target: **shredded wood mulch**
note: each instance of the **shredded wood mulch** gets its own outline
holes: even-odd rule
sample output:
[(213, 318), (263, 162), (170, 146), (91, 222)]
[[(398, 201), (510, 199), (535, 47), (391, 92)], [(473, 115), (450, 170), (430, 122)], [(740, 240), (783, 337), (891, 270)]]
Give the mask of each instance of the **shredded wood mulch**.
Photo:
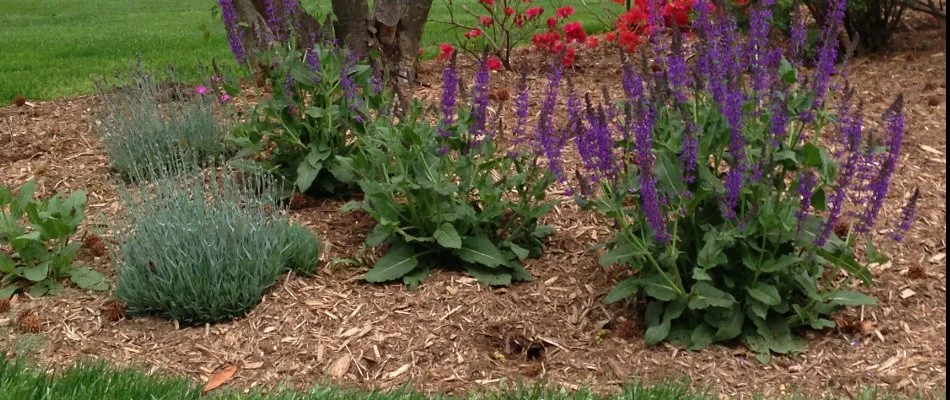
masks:
[[(819, 333), (805, 331), (806, 349), (800, 354), (778, 357), (762, 366), (746, 348), (718, 346), (692, 353), (667, 345), (645, 347), (635, 308), (621, 305), (604, 306), (602, 298), (627, 271), (597, 266), (598, 245), (609, 237), (608, 224), (594, 213), (580, 211), (567, 199), (545, 221), (558, 227), (543, 258), (528, 261), (526, 267), (537, 277), (536, 281), (492, 290), (459, 273), (436, 271), (415, 291), (399, 285), (368, 285), (359, 278), (379, 255), (361, 245), (373, 222), (365, 213), (340, 214), (341, 201), (312, 200), (290, 212), (294, 219), (316, 231), (326, 244), (321, 273), (311, 279), (287, 274), (245, 319), (211, 326), (180, 328), (175, 322), (151, 318), (126, 319), (107, 294), (69, 289), (59, 297), (32, 299), (21, 295), (11, 302), (12, 310), (0, 315), (0, 348), (10, 348), (28, 335), (15, 329), (17, 314), (30, 309), (41, 321), (36, 360), (51, 367), (69, 365), (79, 359), (102, 359), (121, 364), (179, 373), (207, 381), (221, 365), (238, 365), (232, 384), (249, 388), (289, 383), (302, 388), (329, 380), (345, 386), (387, 388), (409, 383), (424, 392), (459, 392), (517, 381), (540, 381), (569, 388), (588, 386), (603, 392), (615, 391), (630, 380), (654, 381), (689, 377), (697, 388), (710, 386), (727, 397), (750, 398), (753, 392), (770, 396), (800, 391), (808, 396), (829, 392), (852, 396), (862, 385), (910, 395), (921, 389), (946, 388), (946, 45), (944, 29), (917, 18), (896, 36), (890, 52), (853, 60), (848, 71), (869, 116), (880, 115), (899, 92), (905, 95), (907, 127), (901, 161), (882, 220), (894, 221), (916, 186), (922, 191), (917, 222), (902, 244), (885, 247), (892, 262), (874, 267), (875, 285), (867, 291), (881, 300), (879, 306), (847, 311), (834, 317), (846, 328)], [(85, 190), (89, 195), (88, 219), (83, 229), (110, 241), (110, 220), (121, 211), (108, 172), (108, 162), (95, 135), (97, 100), (89, 96), (59, 101), (32, 103), (0, 109), (0, 183), (17, 185), (36, 178), (41, 196), (61, 190)], [(573, 77), (579, 90), (597, 93), (602, 82), (614, 85), (620, 74), (613, 55), (593, 53), (581, 58)], [(423, 67), (420, 97), (438, 100), (439, 66)], [(82, 260), (111, 275), (108, 255), (88, 251)], [(498, 72), (492, 83), (496, 88), (514, 88), (518, 75)], [(530, 78), (533, 91), (544, 91), (544, 76), (534, 72)], [(874, 234), (883, 242), (893, 229), (886, 225)], [(869, 118), (872, 127), (880, 118)]]

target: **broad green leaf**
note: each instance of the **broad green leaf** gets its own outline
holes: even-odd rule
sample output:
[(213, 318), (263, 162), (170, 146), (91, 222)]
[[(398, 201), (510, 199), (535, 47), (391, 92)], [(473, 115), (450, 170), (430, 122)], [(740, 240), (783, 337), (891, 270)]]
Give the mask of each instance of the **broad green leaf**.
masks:
[(671, 301), (679, 297), (677, 290), (667, 282), (658, 274), (654, 274), (642, 279), (637, 279), (637, 284), (643, 287), (645, 293), (651, 297), (663, 301)]
[(780, 62), (779, 69), (779, 74), (783, 82), (790, 85), (797, 82), (797, 75), (795, 67), (784, 58), (782, 58)]
[(539, 239), (543, 239), (550, 235), (554, 232), (554, 228), (550, 226), (546, 225), (537, 225), (532, 233), (532, 236)]
[(699, 350), (708, 347), (714, 340), (713, 329), (708, 325), (704, 323), (701, 323), (693, 329), (689, 339), (689, 350)]
[(365, 240), (365, 244), (370, 247), (374, 247), (379, 245), (386, 241), (390, 237), (394, 231), (391, 226), (378, 223), (373, 229), (367, 236)]
[(851, 306), (872, 305), (877, 304), (877, 300), (870, 296), (858, 292), (845, 290), (832, 290), (827, 296), (827, 300), (830, 304), (844, 306)]
[(735, 299), (732, 295), (718, 289), (708, 282), (700, 281), (693, 286), (693, 292), (688, 304), (689, 309), (705, 309), (709, 307), (715, 307), (726, 308), (730, 307), (736, 303)]
[(107, 290), (109, 286), (106, 280), (105, 276), (87, 267), (74, 267), (70, 273), (70, 280), (80, 288), (90, 290), (103, 291)]
[(460, 249), (462, 245), (462, 241), (453, 224), (446, 222), (441, 224), (437, 230), (433, 234), (434, 239), (436, 240), (438, 244), (445, 248), (456, 249)]
[(705, 269), (698, 267), (694, 267), (692, 273), (692, 279), (699, 281), (712, 281), (712, 277), (707, 273)]
[(777, 289), (773, 286), (765, 283), (759, 282), (755, 286), (746, 288), (748, 294), (763, 304), (770, 306), (775, 306), (781, 303), (781, 298)]
[(749, 310), (754, 316), (764, 320), (768, 315), (769, 306), (754, 299), (755, 298), (750, 298), (747, 304), (748, 304)]
[(811, 200), (811, 207), (817, 210), (822, 211), (826, 209), (827, 205), (826, 193), (823, 188), (818, 188), (813, 192)]
[(600, 265), (605, 267), (617, 264), (625, 264), (630, 262), (637, 254), (641, 254), (641, 252), (637, 251), (632, 245), (626, 242), (622, 242), (608, 252), (602, 255), (599, 260)]
[(63, 204), (63, 206), (70, 210), (74, 209), (77, 210), (82, 210), (85, 206), (87, 202), (87, 198), (85, 192), (81, 191), (76, 191), (71, 193), (67, 199)]
[(780, 257), (776, 260), (767, 260), (760, 267), (760, 272), (765, 273), (769, 273), (781, 271), (786, 271), (791, 266), (802, 261), (801, 257), (795, 255), (785, 254)]
[(37, 185), (36, 181), (31, 180), (21, 186), (18, 192), (16, 201), (11, 208), (11, 214), (14, 219), (19, 218), (26, 209), (27, 206), (33, 202), (33, 198)]
[(603, 300), (605, 304), (611, 304), (626, 299), (630, 298), (636, 294), (638, 289), (638, 279), (635, 277), (628, 277), (615, 285), (608, 293)]
[(25, 279), (29, 280), (33, 282), (39, 282), (44, 280), (48, 277), (49, 273), (49, 262), (47, 261), (35, 266), (22, 268), (20, 275)]
[(509, 266), (511, 270), (510, 273), (512, 277), (512, 281), (519, 282), (529, 282), (534, 280), (534, 277), (521, 265), (515, 262), (510, 262)]
[(411, 289), (418, 287), (424, 279), (429, 273), (429, 266), (420, 266), (415, 268), (401, 278), (406, 286)]
[(298, 189), (302, 192), (307, 191), (310, 187), (322, 168), (322, 164), (315, 166), (310, 165), (308, 162), (302, 162), (298, 165), (297, 172), (297, 178), (295, 182)]
[(833, 328), (837, 325), (833, 321), (822, 318), (817, 318), (813, 320), (809, 324), (812, 329), (821, 330), (831, 328)]
[(727, 316), (721, 320), (715, 335), (715, 341), (723, 341), (732, 339), (738, 337), (742, 332), (743, 324), (745, 320), (744, 313), (735, 308), (726, 314)]
[(335, 157), (336, 162), (329, 167), (329, 171), (338, 181), (345, 183), (350, 183), (355, 181), (356, 179), (354, 172), (353, 160), (350, 158), (339, 156)]
[(527, 259), (530, 255), (530, 251), (516, 244), (508, 242), (509, 249), (514, 253), (519, 260), (523, 260)]
[(0, 252), (0, 273), (7, 274), (15, 274), (15, 265), (11, 259), (7, 256), (4, 253)]
[(870, 271), (865, 267), (861, 266), (851, 255), (836, 255), (824, 249), (819, 248), (814, 250), (817, 255), (854, 276), (858, 277), (866, 286), (870, 286), (872, 280)]
[(667, 338), (669, 334), (671, 326), (673, 320), (681, 316), (686, 307), (686, 302), (678, 300), (666, 303), (660, 302), (651, 302), (648, 306), (648, 313), (650, 307), (659, 308), (663, 310), (662, 320), (657, 324), (649, 326), (645, 333), (644, 339), (647, 345), (652, 345), (660, 342)]
[(805, 166), (815, 168), (822, 168), (822, 159), (820, 149), (812, 143), (806, 143), (802, 149), (802, 161)]
[(369, 282), (386, 282), (401, 278), (418, 266), (418, 261), (417, 256), (409, 245), (402, 243), (398, 243), (392, 247), (386, 255), (377, 261), (373, 268), (365, 274), (364, 279)]
[(14, 285), (11, 285), (0, 288), (0, 299), (8, 299), (12, 297), (13, 295), (19, 288), (17, 285), (13, 284)]
[(466, 270), (480, 283), (491, 286), (502, 286), (511, 284), (512, 280), (512, 275), (498, 268), (488, 268), (481, 265), (469, 265)]
[(460, 249), (454, 250), (454, 253), (465, 262), (470, 263), (484, 265), (493, 268), (500, 266), (506, 262), (502, 254), (488, 238), (481, 236), (474, 236), (465, 238)]
[(343, 213), (347, 213), (363, 209), (363, 202), (355, 200), (350, 200), (342, 206), (340, 211)]
[(872, 238), (867, 238), (865, 245), (865, 255), (870, 262), (874, 263), (883, 264), (889, 261), (889, 258), (879, 251), (874, 244)]

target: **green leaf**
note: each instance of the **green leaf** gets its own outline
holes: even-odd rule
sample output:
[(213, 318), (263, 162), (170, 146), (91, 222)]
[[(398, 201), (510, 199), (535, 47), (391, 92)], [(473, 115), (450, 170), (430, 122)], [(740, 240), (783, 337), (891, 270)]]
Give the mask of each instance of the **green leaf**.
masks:
[(12, 297), (13, 295), (19, 288), (17, 285), (11, 285), (4, 287), (0, 288), (0, 299), (8, 299)]
[(865, 286), (869, 286), (872, 280), (870, 271), (865, 267), (861, 266), (851, 255), (836, 255), (824, 249), (819, 248), (815, 250), (817, 255), (829, 262), (862, 280)]
[(419, 286), (424, 279), (429, 273), (429, 266), (421, 266), (416, 268), (415, 268), (408, 273), (402, 277), (403, 282), (408, 288), (413, 289)]
[(493, 243), (487, 238), (482, 235), (464, 238), (461, 248), (454, 251), (454, 253), (465, 262), (484, 265), (493, 268), (500, 266), (506, 262), (505, 258)]
[(883, 264), (889, 261), (889, 258), (879, 251), (874, 244), (872, 238), (867, 238), (865, 245), (865, 254), (869, 261), (873, 263)]
[(491, 286), (502, 286), (511, 284), (512, 280), (512, 275), (497, 268), (487, 268), (481, 265), (469, 265), (467, 268), (468, 273), (474, 277), (480, 283)]
[(724, 341), (736, 338), (742, 333), (743, 324), (745, 319), (744, 317), (744, 313), (735, 308), (728, 312), (727, 317), (720, 319), (720, 323), (715, 334), (715, 341)]
[(546, 225), (537, 225), (531, 235), (536, 238), (543, 239), (551, 235), (555, 231), (553, 227)]
[(440, 225), (433, 235), (438, 244), (445, 248), (456, 249), (461, 249), (462, 241), (458, 233), (455, 228), (451, 223), (445, 222)]
[(15, 269), (15, 265), (11, 259), (7, 256), (4, 253), (0, 252), (0, 274), (15, 274), (16, 270)]
[(704, 323), (701, 323), (695, 327), (689, 339), (689, 350), (699, 350), (707, 347), (714, 342), (713, 330), (710, 326)]
[(806, 143), (802, 149), (802, 162), (805, 166), (814, 168), (818, 168), (822, 167), (822, 159), (820, 149), (812, 143)]
[(789, 267), (802, 261), (801, 257), (794, 255), (786, 254), (781, 256), (778, 260), (768, 260), (762, 265), (760, 267), (759, 271), (763, 273), (771, 273), (781, 271), (786, 271)]
[(370, 247), (374, 247), (379, 245), (386, 241), (390, 237), (394, 231), (392, 227), (386, 224), (378, 223), (373, 229), (367, 236), (365, 240), (365, 244)]
[(512, 281), (519, 282), (529, 282), (534, 280), (534, 277), (521, 265), (513, 262), (508, 264), (511, 270), (510, 273), (512, 277)]
[(508, 242), (508, 247), (516, 256), (519, 260), (523, 260), (527, 259), (530, 255), (530, 251), (516, 244)]
[(48, 277), (49, 273), (49, 262), (47, 261), (35, 266), (29, 267), (24, 267), (21, 271), (20, 275), (25, 279), (29, 280), (33, 282), (39, 282), (44, 280)]
[(347, 213), (359, 210), (363, 208), (363, 202), (355, 200), (350, 200), (342, 206), (340, 211), (343, 213)]
[(295, 182), (298, 189), (302, 192), (307, 191), (310, 187), (322, 168), (322, 164), (318, 163), (318, 165), (313, 166), (308, 162), (302, 162), (298, 165), (297, 172), (297, 178)]
[(626, 264), (637, 255), (642, 253), (635, 249), (632, 245), (626, 242), (622, 242), (605, 254), (600, 257), (599, 262), (600, 265), (605, 267), (617, 264)]
[(779, 71), (780, 76), (783, 82), (790, 85), (797, 82), (797, 75), (795, 67), (791, 64), (783, 57), (780, 62)]
[(828, 294), (826, 299), (830, 304), (842, 306), (851, 306), (872, 305), (877, 304), (877, 300), (870, 296), (858, 292), (845, 290), (834, 290)]
[(658, 274), (654, 274), (647, 277), (637, 280), (637, 284), (643, 287), (646, 294), (656, 299), (663, 301), (671, 301), (679, 297), (678, 291), (667, 282)]
[(810, 322), (810, 328), (817, 330), (821, 330), (830, 328), (834, 328), (836, 325), (834, 322), (823, 318), (816, 318)]
[(401, 278), (417, 267), (419, 263), (416, 255), (411, 247), (404, 243), (398, 243), (392, 247), (386, 255), (378, 260), (371, 270), (366, 273), (364, 279), (369, 282), (386, 282)]
[(19, 218), (26, 209), (27, 205), (32, 203), (37, 184), (36, 181), (31, 180), (21, 186), (18, 192), (16, 201), (13, 206), (11, 206), (11, 215), (13, 219)]
[(680, 316), (686, 307), (686, 303), (680, 300), (669, 302), (670, 303), (652, 302), (648, 305), (648, 313), (650, 313), (650, 308), (654, 308), (653, 314), (659, 314), (656, 310), (658, 308), (663, 310), (663, 314), (662, 321), (656, 324), (650, 325), (646, 331), (644, 338), (647, 345), (652, 345), (660, 342), (668, 337), (670, 330), (672, 321)]
[(692, 289), (693, 293), (688, 304), (689, 308), (694, 310), (699, 309), (705, 309), (709, 307), (717, 307), (726, 308), (730, 307), (736, 303), (735, 299), (732, 295), (718, 289), (708, 282), (700, 281), (695, 284)]
[(821, 211), (825, 210), (827, 206), (826, 191), (822, 188), (818, 188), (813, 192), (811, 200), (811, 206), (815, 209)]
[(107, 290), (109, 286), (106, 280), (105, 276), (87, 267), (73, 267), (70, 273), (70, 280), (80, 288), (90, 290), (103, 291)]
[(692, 279), (699, 281), (712, 281), (712, 277), (707, 273), (705, 269), (698, 267), (694, 267), (692, 273)]
[(611, 304), (622, 300), (630, 298), (636, 294), (638, 290), (638, 279), (635, 277), (628, 277), (615, 285), (605, 297), (603, 301), (607, 304)]
[(747, 287), (746, 289), (748, 294), (763, 304), (769, 306), (775, 306), (781, 303), (781, 298), (778, 291), (774, 286), (759, 282), (753, 287)]
[(329, 167), (329, 171), (335, 178), (341, 182), (346, 183), (354, 182), (356, 178), (354, 172), (353, 160), (350, 158), (339, 156), (335, 157), (336, 162)]

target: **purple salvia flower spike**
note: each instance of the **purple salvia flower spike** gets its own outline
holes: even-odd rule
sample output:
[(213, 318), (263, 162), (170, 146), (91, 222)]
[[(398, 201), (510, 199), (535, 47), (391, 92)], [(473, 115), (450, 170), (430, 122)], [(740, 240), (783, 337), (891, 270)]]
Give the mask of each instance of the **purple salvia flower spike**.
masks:
[(901, 218), (898, 225), (897, 231), (894, 235), (894, 241), (901, 242), (906, 234), (909, 230), (915, 217), (917, 209), (917, 204), (919, 200), (920, 196), (919, 188), (915, 188), (914, 193), (902, 209)]
[(221, 7), (223, 21), (225, 25), (229, 43), (232, 53), (239, 64), (245, 64), (247, 61), (247, 56), (243, 41), (243, 29), (239, 24), (237, 11), (232, 0), (218, 0)]
[(829, 11), (825, 26), (822, 32), (823, 43), (818, 53), (816, 65), (817, 65), (811, 88), (815, 96), (811, 110), (803, 111), (802, 120), (807, 123), (813, 120), (815, 111), (823, 106), (831, 76), (836, 72), (835, 62), (836, 64), (839, 48), (838, 31), (842, 24), (847, 0), (831, 0), (829, 4)]
[(790, 47), (789, 62), (793, 65), (798, 65), (802, 58), (807, 42), (807, 34), (804, 15), (797, 7), (793, 14), (793, 18), (790, 30)]
[(862, 138), (862, 128), (863, 120), (860, 116), (860, 112), (852, 112), (849, 106), (840, 117), (840, 126), (847, 141), (847, 147), (846, 152), (847, 156), (837, 180), (835, 191), (831, 198), (827, 219), (823, 222), (821, 229), (814, 242), (816, 246), (823, 247), (838, 221), (854, 176), (859, 161), (862, 156), (861, 148)]
[(489, 85), (490, 71), (487, 64), (487, 57), (483, 57), (476, 72), (474, 82), (472, 96), (473, 107), (471, 116), (472, 122), (469, 131), (472, 141), (480, 140), (480, 137), (486, 134), (486, 129), (489, 98)]
[(671, 239), (667, 230), (665, 218), (661, 208), (661, 203), (657, 186), (657, 179), (653, 169), (654, 157), (652, 153), (653, 143), (652, 132), (654, 127), (656, 111), (651, 103), (641, 108), (642, 113), (634, 128), (635, 140), (638, 164), (640, 168), (641, 178), (640, 194), (644, 213), (648, 224), (653, 231), (654, 238), (657, 242), (666, 243)]
[(876, 221), (890, 187), (890, 180), (896, 168), (902, 142), (904, 131), (903, 94), (901, 94), (885, 112), (884, 116), (886, 135), (887, 135), (886, 144), (888, 151), (883, 156), (879, 173), (877, 177), (870, 185), (871, 194), (865, 212), (856, 229), (860, 233), (869, 231)]
[(443, 71), (443, 88), (440, 106), (441, 119), (438, 131), (442, 137), (449, 137), (452, 132), (448, 129), (454, 124), (459, 84), (459, 78), (457, 68), (457, 59), (455, 54), (453, 54), (450, 62)]
[(564, 73), (560, 62), (553, 62), (548, 77), (548, 87), (539, 114), (538, 123), (535, 134), (540, 150), (548, 160), (549, 166), (553, 173), (559, 180), (563, 181), (565, 177), (560, 167), (561, 146), (560, 139), (555, 136), (552, 119), (554, 115), (561, 80)]
[(800, 175), (798, 186), (798, 193), (801, 203), (799, 210), (796, 214), (798, 219), (797, 226), (797, 231), (801, 231), (805, 220), (808, 216), (811, 205), (811, 201), (815, 185), (817, 181), (817, 177), (810, 172), (806, 171)]

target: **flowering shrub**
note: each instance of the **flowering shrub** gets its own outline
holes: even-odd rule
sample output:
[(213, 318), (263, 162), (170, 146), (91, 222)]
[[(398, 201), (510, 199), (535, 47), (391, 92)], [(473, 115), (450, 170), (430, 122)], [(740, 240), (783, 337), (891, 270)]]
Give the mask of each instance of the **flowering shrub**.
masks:
[[(622, 108), (594, 108), (588, 98), (586, 109), (567, 106), (577, 124), (573, 135), (585, 167), (581, 179), (597, 183), (602, 193), (595, 198), (583, 201), (615, 220), (617, 229), (600, 261), (604, 266), (618, 263), (630, 266), (635, 274), (619, 283), (606, 297), (607, 303), (635, 297), (645, 300), (646, 341), (651, 344), (670, 339), (697, 350), (716, 342), (740, 340), (765, 359), (772, 353), (796, 352), (802, 344), (792, 333), (795, 327), (828, 328), (835, 324), (824, 317), (843, 306), (872, 304), (874, 299), (853, 291), (837, 289), (845, 274), (870, 285), (870, 271), (855, 260), (854, 249), (858, 235), (869, 232), (876, 223), (898, 158), (904, 128), (901, 98), (883, 114), (883, 133), (865, 131), (860, 110), (846, 86), (841, 104), (834, 108), (825, 104), (839, 48), (835, 35), (824, 35), (813, 76), (799, 77), (795, 64), (801, 60), (801, 42), (792, 43), (792, 51), (785, 55), (769, 43), (770, 1), (763, 1), (750, 9), (750, 33), (740, 41), (734, 17), (711, 17), (709, 4), (702, 0), (695, 4), (697, 42), (687, 42), (674, 30), (666, 42), (664, 29), (651, 30), (653, 58), (660, 68), (644, 67), (640, 73), (624, 58)], [(844, 0), (834, 0), (826, 32), (835, 32), (842, 20)], [(908, 229), (917, 195), (905, 211), (898, 232)], [(687, 64), (685, 47), (695, 45), (696, 63)], [(621, 114), (625, 117), (613, 124), (610, 114)], [(868, 240), (868, 254), (878, 254)], [(648, 19), (659, 20), (655, 12)]]
[[(461, 6), (477, 23), (472, 25), (460, 24), (455, 18), (453, 11), (453, 0), (448, 0), (447, 7), (450, 13), (450, 24), (467, 29), (463, 36), (465, 40), (458, 43), (461, 49), (478, 58), (484, 48), (488, 48), (492, 58), (507, 69), (512, 69), (512, 53), (515, 47), (530, 38), (535, 50), (555, 55), (563, 53), (563, 61), (566, 66), (573, 62), (578, 44), (596, 46), (596, 38), (589, 40), (579, 21), (564, 22), (575, 13), (572, 6), (563, 6), (554, 10), (554, 15), (544, 18), (545, 11), (543, 7), (532, 5), (532, 0), (478, 0), (481, 11), (487, 13), (482, 15)], [(445, 42), (442, 47), (440, 56), (447, 60), (455, 48)]]
[(365, 122), (372, 117), (371, 110), (383, 109), (382, 79), (370, 66), (359, 61), (355, 55), (337, 46), (318, 44), (305, 53), (289, 48), (274, 46), (267, 57), (273, 62), (266, 78), (267, 85), (272, 91), (270, 97), (262, 99), (254, 108), (249, 124), (234, 131), (231, 139), (241, 149), (237, 156), (250, 158), (258, 165), (287, 179), (301, 192), (339, 193), (354, 188), (355, 180), (349, 165), (353, 151), (353, 135), (365, 133)]
[[(453, 59), (444, 72), (444, 86), (439, 123), (430, 124), (418, 103), (398, 121), (388, 118), (379, 118), (375, 126), (359, 139), (361, 151), (354, 164), (360, 175), (359, 184), (365, 195), (362, 201), (349, 203), (345, 209), (364, 209), (378, 222), (366, 240), (368, 246), (390, 243), (389, 250), (364, 277), (371, 282), (382, 282), (400, 279), (411, 287), (420, 283), (430, 269), (438, 265), (460, 266), (486, 285), (501, 285), (531, 279), (531, 275), (519, 264), (521, 260), (540, 255), (544, 238), (552, 232), (551, 228), (539, 224), (538, 220), (554, 206), (554, 202), (545, 198), (545, 191), (553, 181), (552, 174), (537, 162), (538, 157), (531, 153), (506, 152), (495, 141), (497, 122), (488, 121), (489, 67), (485, 61), (481, 63), (475, 77), (471, 109), (457, 112), (458, 73)], [(527, 119), (528, 96), (524, 79), (515, 100), (521, 128)], [(523, 131), (515, 131), (516, 137), (523, 137)]]

